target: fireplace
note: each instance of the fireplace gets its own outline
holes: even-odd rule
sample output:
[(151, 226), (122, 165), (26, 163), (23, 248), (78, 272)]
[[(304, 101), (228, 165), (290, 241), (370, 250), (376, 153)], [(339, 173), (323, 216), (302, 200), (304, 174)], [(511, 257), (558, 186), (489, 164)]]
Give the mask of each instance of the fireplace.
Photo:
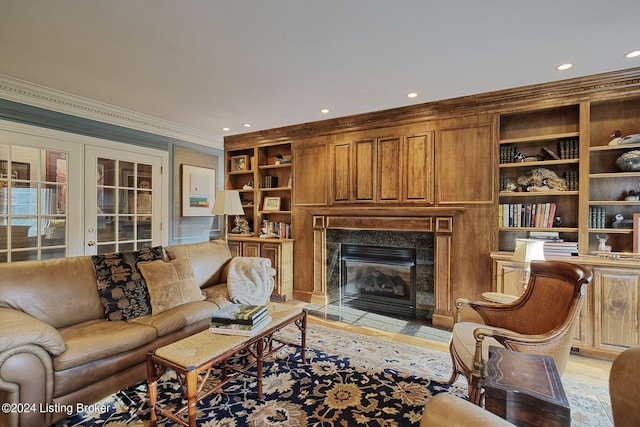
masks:
[(415, 301), (416, 297), (415, 275), (416, 259), (416, 249), (408, 248), (386, 247), (342, 244), (340, 249), (341, 267), (341, 273), (340, 294), (342, 303), (360, 310), (399, 315), (415, 319), (416, 313)]

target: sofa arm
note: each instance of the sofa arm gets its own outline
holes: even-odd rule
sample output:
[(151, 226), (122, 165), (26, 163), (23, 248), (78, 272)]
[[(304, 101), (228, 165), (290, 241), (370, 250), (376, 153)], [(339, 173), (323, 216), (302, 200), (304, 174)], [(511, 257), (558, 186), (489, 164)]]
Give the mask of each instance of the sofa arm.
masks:
[(41, 347), (55, 357), (65, 351), (65, 346), (63, 338), (57, 330), (51, 326), (21, 311), (8, 308), (0, 308), (0, 349), (9, 349), (26, 345), (36, 345)]
[(7, 410), (0, 412), (0, 426), (14, 427), (31, 426), (46, 426), (51, 424), (52, 418), (52, 412), (44, 409), (53, 402), (53, 369), (51, 357), (42, 347), (35, 345), (25, 345), (0, 351), (0, 402), (6, 403), (10, 405)]
[(466, 427), (470, 426), (479, 427), (513, 427), (513, 424), (490, 412), (461, 398), (445, 393), (439, 393), (428, 400), (422, 416), (420, 427), (438, 426), (459, 427)]

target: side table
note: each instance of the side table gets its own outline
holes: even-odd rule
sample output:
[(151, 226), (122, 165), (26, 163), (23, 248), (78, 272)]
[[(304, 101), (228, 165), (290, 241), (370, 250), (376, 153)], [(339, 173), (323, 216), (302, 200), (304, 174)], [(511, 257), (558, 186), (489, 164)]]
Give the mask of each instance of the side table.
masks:
[(489, 350), (489, 358), (487, 364), (487, 376), (484, 383), (485, 395), (485, 409), (497, 415), (518, 426), (571, 426), (570, 407), (557, 370), (552, 357), (516, 352), (503, 348), (491, 346)]

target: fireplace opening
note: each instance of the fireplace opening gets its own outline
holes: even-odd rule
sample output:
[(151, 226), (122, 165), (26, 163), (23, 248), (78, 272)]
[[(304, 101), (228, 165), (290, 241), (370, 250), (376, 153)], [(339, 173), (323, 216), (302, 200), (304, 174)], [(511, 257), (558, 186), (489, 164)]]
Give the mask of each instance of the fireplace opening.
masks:
[(415, 279), (416, 257), (416, 250), (411, 248), (405, 248), (370, 246), (344, 244), (340, 245), (341, 272), (341, 280), (340, 293), (342, 303), (361, 310), (404, 316), (412, 319), (416, 317), (416, 284)]

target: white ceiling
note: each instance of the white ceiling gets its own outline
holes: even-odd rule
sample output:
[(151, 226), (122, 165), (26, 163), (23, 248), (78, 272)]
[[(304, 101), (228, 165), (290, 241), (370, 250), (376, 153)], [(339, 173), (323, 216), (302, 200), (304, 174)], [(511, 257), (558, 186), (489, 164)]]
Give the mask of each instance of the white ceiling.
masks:
[[(640, 0), (172, 0), (0, 0), (0, 74), (172, 122), (210, 135), (213, 141), (221, 141), (223, 136), (526, 85), (640, 66), (640, 58), (626, 59), (622, 54), (640, 48)], [(555, 66), (565, 62), (575, 63), (575, 67), (565, 72), (555, 71)], [(406, 98), (407, 92), (419, 92), (418, 98)], [(319, 114), (321, 108), (330, 108), (330, 114)]]

